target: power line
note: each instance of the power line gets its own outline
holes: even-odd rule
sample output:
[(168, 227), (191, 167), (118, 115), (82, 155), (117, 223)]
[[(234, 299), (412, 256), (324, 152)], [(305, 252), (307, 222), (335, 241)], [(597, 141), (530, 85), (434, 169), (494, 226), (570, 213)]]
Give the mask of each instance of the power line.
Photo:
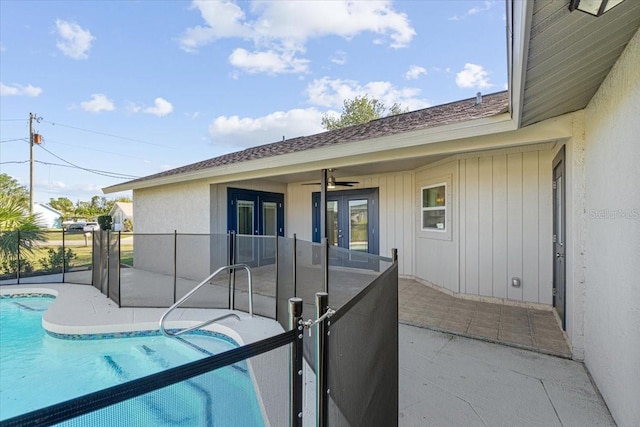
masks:
[(73, 163), (68, 161), (52, 152), (41, 145), (37, 145), (42, 149), (58, 159), (78, 169), (93, 173), (110, 177), (115, 178), (123, 178), (127, 179), (138, 178), (137, 176), (130, 175), (118, 173), (101, 171), (93, 169), (86, 168)]
[[(104, 171), (95, 169), (76, 167), (78, 166), (42, 161), (38, 160), (34, 160), (35, 163), (37, 163), (49, 166), (54, 166), (72, 168), (78, 168), (85, 171), (98, 174), (120, 179), (134, 179), (139, 177), (125, 174), (121, 174), (116, 172)], [(22, 161), (10, 161), (0, 162), (0, 164), (22, 164), (29, 163), (29, 160), (24, 160)]]
[(53, 126), (59, 126), (95, 134), (111, 137), (128, 141), (136, 142), (148, 145), (156, 146), (165, 148), (178, 150), (180, 148), (144, 141), (137, 139), (111, 134), (99, 131), (91, 130), (64, 124), (51, 122), (52, 121), (43, 120), (43, 122), (51, 124)]
[(27, 138), (14, 138), (16, 139), (1, 140), (0, 143), (5, 143), (9, 142), (20, 141), (29, 142)]
[(26, 121), (29, 119), (0, 119), (0, 121)]

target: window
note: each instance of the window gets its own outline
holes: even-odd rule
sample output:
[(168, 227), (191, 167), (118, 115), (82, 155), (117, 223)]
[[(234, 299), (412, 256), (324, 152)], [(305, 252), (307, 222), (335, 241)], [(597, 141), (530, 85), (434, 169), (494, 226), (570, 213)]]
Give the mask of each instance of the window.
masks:
[(423, 230), (436, 231), (446, 231), (446, 183), (440, 183), (438, 184), (426, 187), (422, 187), (421, 196), (422, 201), (421, 206), (421, 221)]

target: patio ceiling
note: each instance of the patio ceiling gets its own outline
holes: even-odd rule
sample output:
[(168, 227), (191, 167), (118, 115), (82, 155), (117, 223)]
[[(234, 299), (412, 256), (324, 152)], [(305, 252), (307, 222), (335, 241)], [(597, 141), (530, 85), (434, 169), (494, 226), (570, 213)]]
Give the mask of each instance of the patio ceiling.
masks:
[(526, 126), (557, 116), (585, 108), (608, 74), (627, 44), (640, 27), (640, 0), (626, 0), (600, 17), (595, 17), (577, 10), (572, 12), (568, 10), (569, 0), (535, 0), (531, 9), (531, 23), (527, 57), (523, 79), (523, 91), (520, 124)]

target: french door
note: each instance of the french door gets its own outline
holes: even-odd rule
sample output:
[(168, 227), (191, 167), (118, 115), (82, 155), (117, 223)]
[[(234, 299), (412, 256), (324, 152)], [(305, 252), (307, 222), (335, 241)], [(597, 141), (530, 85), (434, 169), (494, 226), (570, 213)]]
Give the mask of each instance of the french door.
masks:
[(272, 264), (275, 260), (275, 239), (267, 238), (257, 238), (253, 236), (284, 236), (284, 194), (232, 188), (228, 188), (228, 230), (236, 233), (235, 262), (248, 264), (254, 266)]
[[(364, 189), (359, 190), (332, 191), (327, 194), (327, 237), (330, 245), (359, 252), (377, 254), (378, 250), (378, 189)], [(313, 242), (320, 242), (320, 192), (315, 192), (312, 197), (313, 205)], [(367, 262), (367, 258), (352, 253), (333, 257), (330, 261), (349, 266), (356, 266)]]

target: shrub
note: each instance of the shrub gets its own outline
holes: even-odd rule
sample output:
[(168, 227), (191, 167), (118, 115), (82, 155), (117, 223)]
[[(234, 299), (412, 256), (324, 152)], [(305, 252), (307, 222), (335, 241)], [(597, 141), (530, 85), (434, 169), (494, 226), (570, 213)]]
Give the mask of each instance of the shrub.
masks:
[(69, 271), (71, 264), (72, 259), (76, 258), (76, 255), (71, 249), (67, 248), (65, 252), (62, 247), (58, 247), (58, 249), (56, 250), (52, 248), (48, 248), (48, 256), (45, 258), (41, 258), (39, 261), (43, 268), (45, 270), (49, 272), (62, 272), (63, 264), (65, 272)]
[(125, 232), (133, 232), (133, 222), (132, 220), (127, 218), (123, 221), (124, 229)]
[[(2, 269), (3, 274), (8, 275), (15, 275), (18, 269), (18, 259), (14, 258), (10, 259), (3, 259), (0, 265), (1, 270)], [(24, 259), (19, 259), (20, 269), (20, 273), (33, 273), (33, 266), (28, 260)]]
[(97, 221), (100, 226), (101, 230), (111, 230), (112, 226), (112, 217), (109, 215), (101, 215), (103, 216), (98, 216)]

